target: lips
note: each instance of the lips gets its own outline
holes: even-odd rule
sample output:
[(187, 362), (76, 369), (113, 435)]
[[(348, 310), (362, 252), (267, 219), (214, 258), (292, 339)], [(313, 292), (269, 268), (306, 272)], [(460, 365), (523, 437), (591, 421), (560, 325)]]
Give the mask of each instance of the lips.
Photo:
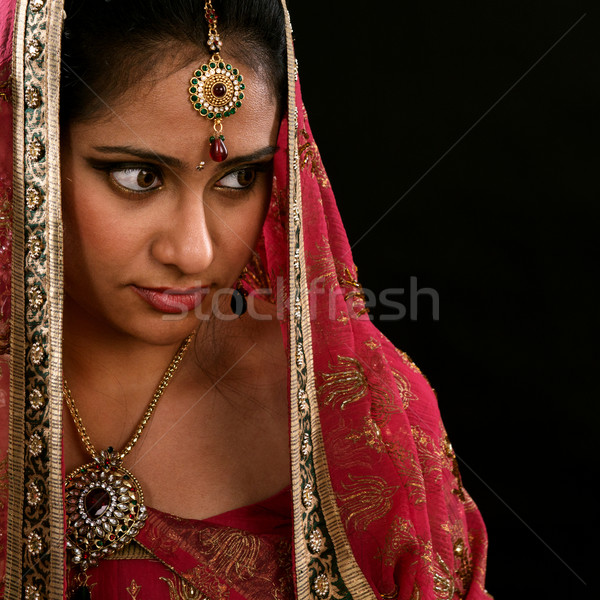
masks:
[(132, 285), (132, 289), (154, 309), (161, 313), (172, 314), (179, 314), (192, 311), (200, 305), (208, 293), (208, 288), (189, 288), (185, 289), (173, 288), (145, 288)]

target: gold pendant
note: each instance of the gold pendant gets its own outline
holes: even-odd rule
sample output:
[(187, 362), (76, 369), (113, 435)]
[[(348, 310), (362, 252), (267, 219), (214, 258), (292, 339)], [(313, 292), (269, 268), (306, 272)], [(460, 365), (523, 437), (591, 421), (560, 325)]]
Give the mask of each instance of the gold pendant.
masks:
[(71, 561), (84, 571), (90, 567), (97, 565), (99, 560), (111, 555), (131, 542), (143, 526), (147, 516), (141, 486), (135, 477), (121, 465), (122, 461), (119, 455), (115, 455), (112, 448), (108, 448), (91, 462), (73, 471), (65, 480), (65, 487), (67, 522), (66, 545), (71, 554)]

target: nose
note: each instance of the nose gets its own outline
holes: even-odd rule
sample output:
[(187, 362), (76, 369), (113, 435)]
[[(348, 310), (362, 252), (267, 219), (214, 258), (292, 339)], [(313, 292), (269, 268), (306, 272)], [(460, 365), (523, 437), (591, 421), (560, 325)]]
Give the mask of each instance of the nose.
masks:
[(154, 240), (151, 248), (154, 258), (163, 264), (175, 266), (184, 274), (189, 275), (200, 274), (212, 263), (214, 256), (214, 243), (211, 234), (209, 221), (201, 194), (186, 190), (172, 205), (172, 209), (167, 215), (163, 215), (158, 234)]

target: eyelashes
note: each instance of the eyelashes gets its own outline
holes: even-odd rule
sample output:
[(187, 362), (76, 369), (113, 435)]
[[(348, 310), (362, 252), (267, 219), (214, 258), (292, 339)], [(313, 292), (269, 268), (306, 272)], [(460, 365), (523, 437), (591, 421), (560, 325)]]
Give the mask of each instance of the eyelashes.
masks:
[(154, 169), (150, 169), (143, 167), (130, 167), (128, 168), (111, 170), (108, 175), (120, 186), (130, 192), (141, 193), (151, 191), (157, 189), (163, 185), (162, 180), (159, 175)]
[[(161, 169), (154, 165), (150, 164), (114, 163), (92, 164), (93, 169), (105, 172), (111, 184), (119, 190), (138, 198), (142, 195), (149, 194), (162, 188), (166, 183)], [(272, 164), (272, 160), (269, 161), (235, 168), (219, 178), (214, 184), (215, 189), (226, 192), (235, 193), (247, 192), (253, 187), (260, 173), (270, 171)]]

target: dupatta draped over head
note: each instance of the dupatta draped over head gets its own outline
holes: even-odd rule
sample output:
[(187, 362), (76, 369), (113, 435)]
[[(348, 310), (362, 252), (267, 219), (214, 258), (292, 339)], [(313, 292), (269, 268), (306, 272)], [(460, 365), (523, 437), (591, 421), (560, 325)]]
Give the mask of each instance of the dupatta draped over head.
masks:
[[(368, 317), (348, 242), (303, 106), (286, 9), (288, 56), (288, 111), (281, 124), (278, 145), (287, 150), (276, 154), (272, 195), (255, 261), (249, 266), (257, 288), (268, 282), (273, 296), (284, 300), (282, 328), (289, 354), (289, 396), (293, 518), (293, 566), (297, 599), (489, 599), (483, 587), (487, 541), (484, 526), (476, 507), (462, 487), (456, 459), (441, 422), (434, 392), (418, 368), (377, 330)], [(0, 293), (2, 357), (0, 399), (0, 576), (6, 598), (62, 598), (64, 593), (64, 531), (62, 437), (62, 242), (58, 114), (62, 4), (61, 0), (0, 1), (2, 21), (0, 59)]]

